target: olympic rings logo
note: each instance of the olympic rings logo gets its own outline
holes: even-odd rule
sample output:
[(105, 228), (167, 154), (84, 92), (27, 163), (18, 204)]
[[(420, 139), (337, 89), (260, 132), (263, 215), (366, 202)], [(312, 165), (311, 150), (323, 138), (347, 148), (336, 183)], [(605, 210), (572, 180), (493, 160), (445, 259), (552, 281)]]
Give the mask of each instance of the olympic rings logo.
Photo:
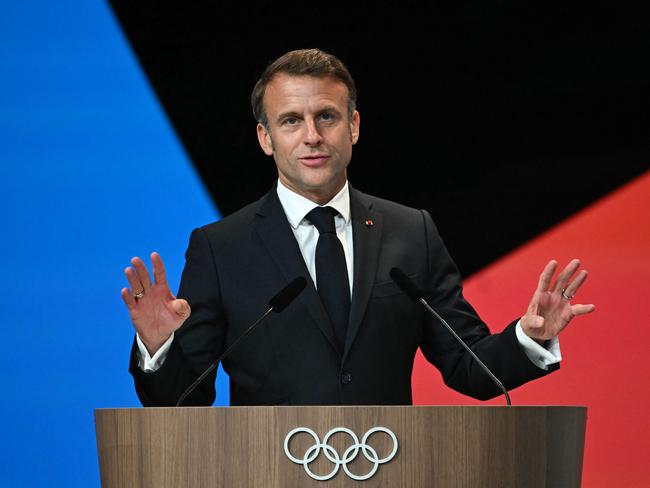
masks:
[[(375, 427), (367, 431), (360, 442), (356, 434), (349, 429), (342, 427), (335, 428), (329, 431), (321, 442), (318, 436), (313, 430), (303, 427), (299, 427), (290, 431), (285, 438), (284, 449), (286, 456), (293, 462), (303, 466), (308, 476), (317, 481), (326, 481), (334, 477), (342, 466), (345, 473), (351, 478), (358, 481), (363, 481), (369, 479), (377, 472), (379, 465), (387, 463), (394, 458), (398, 449), (398, 442), (394, 433), (386, 427)], [(380, 459), (375, 449), (367, 444), (369, 437), (377, 432), (382, 432), (391, 437), (393, 444), (393, 450), (385, 457)], [(289, 444), (292, 437), (299, 433), (307, 433), (314, 439), (314, 444), (306, 450), (302, 459), (292, 455), (289, 449)], [(341, 459), (339, 453), (327, 443), (335, 433), (344, 433), (350, 436), (353, 442), (344, 452)], [(322, 450), (327, 459), (334, 464), (332, 471), (324, 475), (318, 475), (312, 472), (309, 466), (319, 455)], [(348, 463), (356, 459), (360, 450), (364, 456), (373, 466), (366, 475), (358, 475), (352, 473), (348, 467)]]

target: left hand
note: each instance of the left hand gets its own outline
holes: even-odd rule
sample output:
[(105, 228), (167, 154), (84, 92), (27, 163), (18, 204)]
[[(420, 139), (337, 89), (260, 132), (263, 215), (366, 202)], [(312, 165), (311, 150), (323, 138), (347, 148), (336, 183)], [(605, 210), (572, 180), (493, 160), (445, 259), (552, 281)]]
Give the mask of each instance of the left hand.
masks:
[(547, 264), (540, 276), (539, 281), (526, 313), (521, 319), (520, 324), (525, 334), (540, 343), (557, 336), (569, 323), (576, 316), (586, 314), (595, 311), (595, 304), (571, 304), (570, 301), (587, 277), (587, 270), (581, 270), (575, 278), (569, 282), (580, 266), (580, 261), (574, 258), (558, 276), (555, 283), (551, 288), (551, 281), (557, 267), (557, 262), (553, 260)]

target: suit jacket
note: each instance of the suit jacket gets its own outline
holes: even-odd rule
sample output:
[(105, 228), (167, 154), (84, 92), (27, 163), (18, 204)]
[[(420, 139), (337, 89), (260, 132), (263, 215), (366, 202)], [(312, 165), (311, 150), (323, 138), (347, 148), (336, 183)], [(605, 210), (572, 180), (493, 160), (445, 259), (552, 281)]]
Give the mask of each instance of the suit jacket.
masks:
[[(354, 280), (349, 325), (344, 350), (339, 350), (329, 319), (311, 279), (274, 187), (265, 197), (226, 218), (192, 231), (178, 296), (188, 300), (193, 314), (176, 333), (164, 364), (154, 373), (144, 373), (138, 366), (135, 343), (132, 351), (130, 369), (140, 401), (146, 406), (174, 405), (183, 391), (268, 307), (268, 299), (297, 276), (305, 276), (308, 287), (281, 313), (271, 315), (235, 348), (223, 365), (230, 377), (231, 401), (233, 405), (326, 404), (412, 404), (411, 375), (415, 354), (419, 346), (427, 359), (440, 370), (446, 384), (461, 392), (483, 400), (501, 393), (448, 331), (405, 296), (389, 277), (390, 268), (399, 267), (427, 292), (430, 303), (452, 326), (509, 390), (551, 371), (540, 370), (528, 359), (515, 336), (515, 321), (501, 333), (492, 335), (462, 294), (461, 278), (428, 213), (361, 193), (350, 186), (350, 199), (354, 246)], [(215, 400), (214, 373), (186, 399), (185, 405), (211, 405)]]

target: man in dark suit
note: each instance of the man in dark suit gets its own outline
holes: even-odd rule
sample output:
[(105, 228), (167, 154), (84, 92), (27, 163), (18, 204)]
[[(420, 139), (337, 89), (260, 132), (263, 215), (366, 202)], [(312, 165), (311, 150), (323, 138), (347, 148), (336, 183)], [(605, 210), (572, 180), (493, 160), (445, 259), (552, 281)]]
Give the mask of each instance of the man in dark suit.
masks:
[[(121, 291), (137, 333), (131, 355), (130, 368), (140, 400), (146, 406), (175, 404), (181, 394), (268, 306), (268, 299), (298, 275), (307, 278), (308, 286), (284, 312), (272, 316), (240, 344), (223, 364), (231, 379), (231, 402), (236, 405), (274, 404), (411, 404), (411, 371), (417, 347), (440, 370), (448, 386), (478, 398), (492, 398), (500, 392), (452, 336), (399, 290), (389, 277), (390, 268), (399, 267), (426, 291), (430, 302), (509, 389), (556, 369), (560, 358), (557, 336), (573, 317), (593, 311), (594, 305), (571, 305), (570, 300), (587, 277), (584, 270), (576, 275), (580, 262), (574, 259), (551, 284), (557, 264), (552, 260), (543, 271), (527, 312), (499, 334), (492, 334), (463, 297), (460, 277), (428, 213), (360, 193), (348, 184), (346, 169), (359, 136), (360, 117), (355, 108), (356, 92), (352, 78), (343, 64), (333, 56), (315, 49), (289, 52), (268, 66), (251, 95), (259, 143), (265, 153), (275, 159), (279, 180), (265, 197), (221, 221), (193, 231), (177, 299), (169, 290), (161, 257), (152, 253), (154, 282), (142, 260), (136, 257), (125, 271), (130, 287)], [(210, 405), (215, 399), (214, 374), (188, 397), (185, 404)]]

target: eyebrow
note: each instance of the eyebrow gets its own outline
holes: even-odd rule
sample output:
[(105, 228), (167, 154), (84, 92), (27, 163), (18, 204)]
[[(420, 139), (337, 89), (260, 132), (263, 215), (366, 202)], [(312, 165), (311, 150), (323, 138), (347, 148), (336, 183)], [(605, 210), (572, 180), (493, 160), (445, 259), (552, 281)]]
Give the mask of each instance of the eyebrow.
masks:
[[(276, 119), (278, 121), (291, 117), (296, 118), (302, 118), (302, 114), (295, 111), (288, 111), (279, 114)], [(330, 106), (328, 105), (317, 111), (315, 115), (319, 115), (325, 112), (333, 112), (340, 115), (342, 113), (334, 106)]]
[(280, 121), (286, 118), (291, 118), (289, 117), (297, 118), (301, 118), (301, 116), (298, 112), (292, 111), (287, 111), (289, 112), (284, 112), (278, 115), (276, 119), (278, 121)]

